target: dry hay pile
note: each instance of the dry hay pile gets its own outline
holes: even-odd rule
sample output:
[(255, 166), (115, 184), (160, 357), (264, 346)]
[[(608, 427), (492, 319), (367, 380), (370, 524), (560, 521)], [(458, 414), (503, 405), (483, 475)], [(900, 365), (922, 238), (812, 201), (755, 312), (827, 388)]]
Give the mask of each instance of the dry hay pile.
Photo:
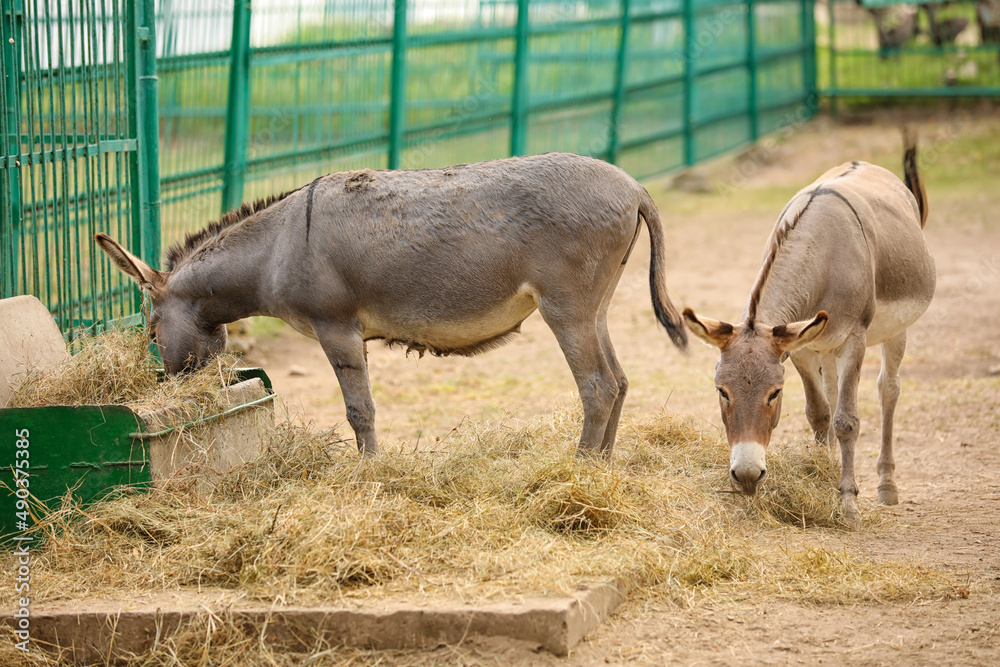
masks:
[(95, 336), (85, 336), (75, 342), (76, 352), (67, 362), (47, 369), (34, 368), (29, 370), (5, 407), (36, 407), (58, 405), (90, 405), (123, 404), (138, 413), (151, 412), (166, 405), (182, 404), (196, 406), (204, 415), (223, 405), (220, 391), (235, 381), (238, 358), (229, 354), (219, 356), (198, 372), (165, 379), (157, 371), (154, 359), (149, 351), (149, 338), (144, 329), (110, 329)]
[[(207, 587), (226, 589), (250, 599), (301, 604), (369, 598), (459, 598), (466, 601), (572, 593), (580, 583), (619, 577), (651, 594), (681, 604), (767, 595), (824, 603), (913, 600), (942, 594), (946, 581), (919, 567), (891, 561), (876, 561), (817, 545), (816, 536), (844, 530), (836, 490), (840, 467), (829, 449), (801, 444), (771, 449), (768, 478), (759, 497), (749, 500), (728, 488), (728, 450), (715, 432), (699, 430), (674, 415), (662, 414), (639, 420), (623, 419), (612, 464), (580, 462), (574, 455), (583, 416), (578, 408), (562, 410), (518, 428), (508, 422), (472, 424), (429, 451), (391, 443), (374, 460), (359, 460), (355, 448), (332, 432), (321, 433), (284, 423), (269, 433), (270, 444), (259, 459), (228, 472), (210, 494), (199, 496), (182, 487), (114, 498), (81, 509), (69, 500), (35, 527), (46, 539), (32, 564), (32, 603), (97, 597), (125, 600), (145, 593)], [(180, 654), (208, 656), (206, 642), (228, 646), (207, 664), (221, 664), (245, 650), (251, 662), (276, 660), (254, 637), (223, 623), (210, 632), (200, 625), (164, 643), (164, 652), (141, 664), (189, 664)], [(866, 527), (882, 520), (871, 505), (861, 507)], [(12, 588), (6, 588), (0, 601), (12, 607)], [(202, 371), (218, 384), (218, 368)]]
[[(38, 526), (47, 537), (32, 566), (33, 603), (90, 597), (129, 599), (145, 592), (204, 587), (228, 589), (252, 599), (303, 604), (369, 598), (417, 599), (451, 597), (468, 601), (573, 592), (581, 582), (621, 577), (650, 594), (682, 605), (769, 595), (818, 603), (887, 602), (941, 596), (947, 582), (917, 566), (889, 561), (876, 561), (815, 545), (816, 534), (843, 530), (837, 507), (838, 464), (825, 448), (781, 447), (769, 458), (771, 477), (760, 499), (752, 501), (727, 492), (727, 451), (715, 434), (695, 429), (677, 417), (663, 414), (638, 421), (623, 420), (613, 465), (581, 463), (573, 457), (582, 414), (570, 408), (516, 429), (508, 424), (473, 424), (436, 452), (389, 446), (375, 460), (359, 460), (353, 446), (331, 432), (319, 433), (285, 424), (275, 428), (268, 451), (258, 460), (229, 472), (209, 496), (200, 497), (180, 489), (112, 499), (81, 509), (68, 503)], [(225, 620), (224, 615), (199, 620), (134, 664), (299, 664), (264, 645), (254, 631)], [(364, 651), (316, 646), (336, 665), (377, 659)], [(867, 526), (879, 520), (871, 506), (862, 509)]]
[[(68, 502), (39, 525), (47, 540), (33, 567), (33, 601), (93, 597), (118, 598), (143, 592), (195, 587), (230, 588), (255, 599), (305, 603), (342, 598), (403, 597), (458, 597), (465, 600), (570, 593), (583, 581), (622, 577), (635, 586), (654, 587), (682, 604), (704, 595), (771, 593), (825, 602), (904, 599), (927, 594), (932, 585), (919, 569), (896, 563), (874, 563), (805, 543), (800, 525), (838, 527), (836, 462), (821, 448), (780, 448), (770, 460), (772, 486), (756, 502), (725, 492), (726, 453), (716, 438), (668, 415), (623, 423), (613, 466), (581, 463), (573, 456), (581, 415), (567, 409), (518, 429), (505, 424), (472, 425), (439, 451), (415, 451), (389, 446), (376, 459), (359, 461), (353, 447), (330, 433), (317, 433), (285, 424), (275, 429), (270, 446), (259, 460), (230, 471), (209, 495), (200, 497), (181, 488), (112, 499), (81, 509)], [(811, 477), (791, 476), (803, 467), (815, 471)], [(878, 517), (868, 510), (868, 524)]]

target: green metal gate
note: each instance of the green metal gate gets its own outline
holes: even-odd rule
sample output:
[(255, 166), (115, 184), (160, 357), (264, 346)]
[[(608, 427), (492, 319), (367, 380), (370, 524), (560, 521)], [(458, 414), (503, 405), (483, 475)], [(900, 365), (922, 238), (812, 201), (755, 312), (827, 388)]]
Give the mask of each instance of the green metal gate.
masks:
[(0, 118), (0, 135), (4, 140), (0, 178), (0, 297), (32, 293), (47, 304), (65, 333), (136, 315), (139, 298), (116, 271), (111, 271), (92, 243), (93, 234), (101, 230), (116, 237), (138, 255), (155, 265), (159, 255), (156, 89), (152, 0), (3, 0), (0, 70), (4, 108)]

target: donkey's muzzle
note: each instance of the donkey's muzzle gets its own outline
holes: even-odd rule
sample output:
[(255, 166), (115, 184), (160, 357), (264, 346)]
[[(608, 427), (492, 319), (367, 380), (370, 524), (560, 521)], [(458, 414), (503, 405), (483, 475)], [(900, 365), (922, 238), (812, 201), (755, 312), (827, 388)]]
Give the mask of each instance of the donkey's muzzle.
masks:
[(744, 493), (751, 496), (755, 495), (758, 484), (765, 479), (767, 474), (765, 462), (766, 456), (765, 448), (757, 443), (738, 443), (731, 448), (731, 461), (730, 478), (739, 489)]

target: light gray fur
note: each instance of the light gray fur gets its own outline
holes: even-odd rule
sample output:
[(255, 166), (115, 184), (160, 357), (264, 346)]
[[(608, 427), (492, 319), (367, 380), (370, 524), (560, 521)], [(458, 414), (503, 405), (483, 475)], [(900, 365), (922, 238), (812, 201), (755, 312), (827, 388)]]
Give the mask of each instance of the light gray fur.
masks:
[(169, 253), (171, 269), (150, 280), (147, 268), (103, 234), (97, 240), (119, 267), (147, 289), (152, 296), (151, 322), (169, 372), (198, 365), (219, 349), (218, 331), (226, 323), (256, 314), (278, 317), (320, 342), (339, 379), (359, 449), (369, 456), (377, 451), (372, 400), (365, 354), (365, 340), (380, 339), (432, 354), (473, 354), (504, 343), (536, 308), (554, 332), (576, 379), (585, 413), (581, 452), (610, 457), (627, 383), (606, 331), (607, 308), (643, 219), (650, 233), (652, 251), (650, 280), (655, 313), (680, 348), (686, 343), (684, 328), (664, 289), (664, 237), (656, 208), (646, 191), (621, 169), (588, 157), (556, 153), (438, 169), (411, 171), (359, 171), (331, 174), (274, 202), (265, 202), (192, 237)]

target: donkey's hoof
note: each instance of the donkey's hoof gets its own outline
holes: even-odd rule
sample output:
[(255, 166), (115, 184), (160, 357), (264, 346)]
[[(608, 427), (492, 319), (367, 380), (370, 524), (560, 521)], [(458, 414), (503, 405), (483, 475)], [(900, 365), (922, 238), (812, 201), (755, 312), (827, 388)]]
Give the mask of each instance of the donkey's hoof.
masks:
[(374, 459), (378, 455), (379, 449), (378, 445), (359, 445), (358, 446), (359, 455), (362, 460), (369, 460)]
[(898, 492), (895, 484), (890, 485), (880, 486), (878, 489), (878, 503), (885, 505), (894, 505), (898, 504)]
[(855, 502), (854, 498), (844, 499), (844, 508), (845, 522), (852, 530), (860, 530), (862, 525), (860, 513)]

